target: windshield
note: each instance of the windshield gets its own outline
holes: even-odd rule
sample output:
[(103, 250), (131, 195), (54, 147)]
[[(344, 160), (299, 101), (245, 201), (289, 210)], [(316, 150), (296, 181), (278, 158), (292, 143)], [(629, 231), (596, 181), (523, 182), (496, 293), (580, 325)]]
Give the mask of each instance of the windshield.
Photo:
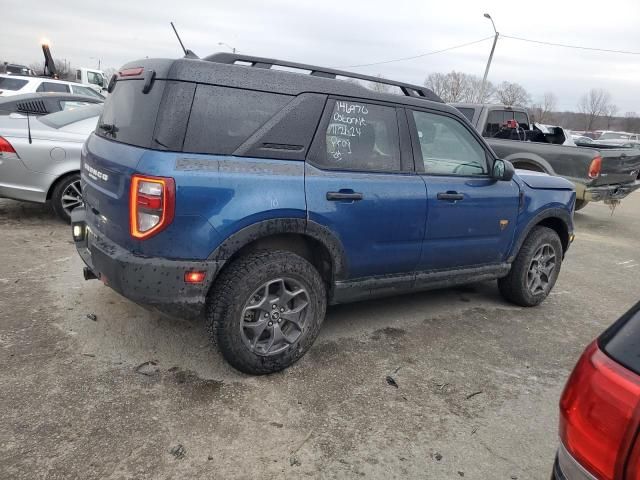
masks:
[(619, 133), (613, 132), (606, 132), (608, 133), (603, 133), (599, 138), (599, 140), (624, 139), (623, 140), (629, 139), (630, 135), (628, 134)]
[(0, 90), (4, 90), (15, 91), (19, 90), (29, 82), (27, 80), (11, 78), (4, 77), (0, 77)]
[(61, 111), (44, 116), (39, 119), (42, 123), (53, 128), (58, 129), (67, 125), (87, 119), (95, 116), (99, 116), (102, 113), (103, 105), (99, 104), (93, 105)]
[(77, 94), (89, 96), (97, 98), (104, 100), (105, 97), (101, 95), (91, 88), (82, 86), (72, 86), (73, 92)]

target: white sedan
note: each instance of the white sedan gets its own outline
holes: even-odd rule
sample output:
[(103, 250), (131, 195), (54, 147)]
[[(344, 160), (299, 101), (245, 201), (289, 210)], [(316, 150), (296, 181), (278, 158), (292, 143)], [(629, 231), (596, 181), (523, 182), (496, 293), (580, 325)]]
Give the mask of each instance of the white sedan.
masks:
[(0, 97), (10, 96), (27, 93), (40, 92), (47, 92), (70, 93), (101, 98), (105, 98), (90, 86), (72, 82), (41, 77), (0, 74)]

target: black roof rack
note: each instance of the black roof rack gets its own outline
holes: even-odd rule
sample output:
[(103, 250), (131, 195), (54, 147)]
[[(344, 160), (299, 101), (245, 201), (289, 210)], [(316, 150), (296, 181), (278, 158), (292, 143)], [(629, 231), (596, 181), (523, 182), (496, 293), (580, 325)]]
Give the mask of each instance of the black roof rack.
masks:
[(203, 60), (212, 62), (228, 64), (238, 64), (260, 68), (270, 69), (274, 66), (284, 67), (304, 71), (309, 71), (312, 76), (334, 79), (338, 76), (340, 76), (398, 87), (402, 91), (404, 95), (415, 98), (420, 98), (443, 103), (442, 99), (431, 90), (426, 87), (389, 80), (384, 78), (317, 66), (273, 59), (230, 53), (222, 52), (207, 56)]

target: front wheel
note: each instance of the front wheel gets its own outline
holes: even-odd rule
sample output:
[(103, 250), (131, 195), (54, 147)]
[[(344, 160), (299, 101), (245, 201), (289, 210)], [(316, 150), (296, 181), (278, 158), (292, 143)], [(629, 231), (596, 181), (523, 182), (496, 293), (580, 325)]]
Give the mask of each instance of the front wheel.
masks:
[(83, 201), (80, 178), (80, 174), (76, 173), (67, 176), (58, 181), (53, 190), (51, 197), (51, 204), (54, 211), (60, 219), (68, 223), (71, 218), (71, 211), (76, 208), (83, 205)]
[(560, 271), (563, 253), (561, 241), (557, 233), (553, 230), (546, 227), (538, 226), (533, 228), (525, 240), (507, 276), (498, 280), (499, 289), (504, 298), (518, 305), (527, 307), (539, 305), (549, 294), (555, 284)]
[(210, 294), (207, 309), (207, 322), (212, 341), (217, 344), (224, 358), (236, 369), (248, 374), (266, 374), (284, 369), (302, 357), (311, 346), (318, 334), (326, 312), (326, 290), (322, 279), (314, 266), (302, 257), (287, 251), (261, 251), (238, 258), (222, 272)]

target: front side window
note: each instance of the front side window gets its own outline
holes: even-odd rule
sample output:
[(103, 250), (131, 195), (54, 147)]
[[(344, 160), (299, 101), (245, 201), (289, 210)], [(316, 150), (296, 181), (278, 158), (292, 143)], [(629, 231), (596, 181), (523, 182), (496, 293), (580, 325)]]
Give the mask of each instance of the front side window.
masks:
[(57, 92), (68, 93), (70, 90), (68, 85), (60, 83), (48, 82), (45, 81), (40, 84), (36, 92)]
[(474, 175), (486, 175), (488, 171), (485, 151), (480, 143), (465, 127), (461, 122), (454, 118), (443, 115), (425, 112), (413, 111), (413, 117), (415, 122), (419, 144), (426, 174), (467, 176)]
[(103, 87), (103, 76), (95, 72), (89, 71), (87, 71), (87, 77), (88, 83), (97, 85), (101, 87)]
[(331, 113), (325, 136), (325, 142), (326, 149), (320, 163), (327, 168), (344, 169), (359, 171), (400, 171), (400, 154), (398, 125), (395, 108), (352, 101), (342, 100), (337, 100)]
[(73, 89), (73, 93), (97, 98), (102, 99), (104, 99), (104, 97), (91, 88), (82, 86), (75, 86), (74, 84)]

